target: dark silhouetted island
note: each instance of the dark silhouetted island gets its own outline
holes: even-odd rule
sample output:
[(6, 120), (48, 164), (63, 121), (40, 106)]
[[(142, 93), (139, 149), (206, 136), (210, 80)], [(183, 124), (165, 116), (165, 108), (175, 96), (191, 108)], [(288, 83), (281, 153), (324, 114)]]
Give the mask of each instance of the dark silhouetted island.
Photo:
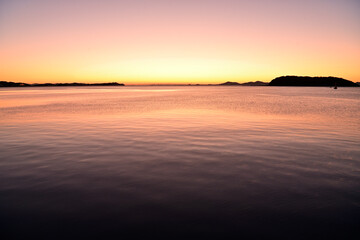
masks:
[(77, 82), (71, 83), (46, 83), (40, 84), (36, 83), (32, 84), (28, 84), (19, 82), (14, 82), (0, 81), (0, 87), (43, 87), (62, 86), (126, 86), (122, 83), (113, 82), (107, 83), (91, 83), (93, 84), (85, 83), (75, 83)]
[(335, 86), (340, 87), (338, 86), (345, 87), (360, 87), (356, 83), (346, 80), (342, 78), (334, 77), (319, 77), (299, 76), (283, 76), (273, 79), (269, 84), (269, 86), (309, 86), (330, 87)]
[(224, 86), (267, 86), (268, 84), (269, 83), (261, 82), (262, 81), (250, 82), (243, 83), (233, 82), (227, 81), (227, 82), (219, 84), (219, 85)]
[(248, 82), (240, 84), (243, 86), (268, 86), (269, 84), (270, 83), (260, 81), (256, 81), (254, 82)]
[(232, 86), (241, 85), (237, 82), (233, 82), (227, 81), (227, 82), (219, 84), (220, 85), (228, 86)]

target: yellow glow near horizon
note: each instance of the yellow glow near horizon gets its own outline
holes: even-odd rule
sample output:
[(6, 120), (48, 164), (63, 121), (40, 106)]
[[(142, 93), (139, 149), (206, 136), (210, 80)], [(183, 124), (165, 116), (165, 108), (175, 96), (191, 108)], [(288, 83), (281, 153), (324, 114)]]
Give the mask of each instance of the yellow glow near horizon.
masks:
[(100, 79), (110, 81), (121, 80), (121, 79), (140, 84), (152, 83), (150, 84), (159, 83), (218, 83), (222, 81), (235, 80), (240, 80), (239, 75), (246, 76), (250, 80), (256, 73), (259, 68), (263, 69), (263, 75), (269, 74), (264, 70), (264, 66), (256, 65), (244, 62), (223, 60), (208, 59), (174, 58), (155, 58), (153, 59), (141, 59), (116, 62), (112, 62), (95, 65), (82, 69), (76, 73), (78, 79), (84, 78), (91, 79)]

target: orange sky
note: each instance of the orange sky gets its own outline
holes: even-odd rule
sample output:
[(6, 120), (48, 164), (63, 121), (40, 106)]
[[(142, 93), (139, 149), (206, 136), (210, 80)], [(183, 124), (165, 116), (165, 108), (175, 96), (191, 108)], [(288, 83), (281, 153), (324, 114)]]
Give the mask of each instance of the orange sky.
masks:
[(239, 82), (252, 81), (269, 81), (273, 78), (282, 75), (338, 76), (354, 81), (360, 81), (360, 3), (356, 0), (272, 0), (245, 1), (237, 0), (185, 0), (179, 1), (157, 0), (100, 1), (90, 0), (0, 0), (0, 81), (18, 81), (30, 83), (57, 82), (104, 82), (115, 81), (127, 84), (178, 83), (218, 83), (230, 80)]

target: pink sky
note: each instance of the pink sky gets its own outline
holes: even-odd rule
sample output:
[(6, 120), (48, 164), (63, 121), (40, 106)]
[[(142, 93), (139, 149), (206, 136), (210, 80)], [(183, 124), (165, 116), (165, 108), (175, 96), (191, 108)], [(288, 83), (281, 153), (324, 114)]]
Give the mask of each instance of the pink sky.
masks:
[(131, 0), (127, 1), (61, 0), (0, 0), (0, 81), (45, 82), (100, 82), (117, 81), (129, 84), (164, 83), (217, 83), (231, 80), (240, 82), (257, 80), (268, 81), (277, 76), (284, 75), (338, 76), (354, 81), (360, 81), (360, 3), (355, 0), (311, 0), (295, 1), (291, 0), (255, 1), (210, 0), (154, 1)]

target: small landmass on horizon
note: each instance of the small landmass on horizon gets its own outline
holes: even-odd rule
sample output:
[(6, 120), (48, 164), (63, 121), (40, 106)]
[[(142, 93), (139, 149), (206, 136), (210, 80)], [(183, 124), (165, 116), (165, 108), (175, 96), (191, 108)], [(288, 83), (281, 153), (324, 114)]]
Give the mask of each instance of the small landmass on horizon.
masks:
[(114, 82), (106, 83), (91, 83), (93, 84), (85, 83), (76, 83), (78, 82), (70, 83), (46, 83), (40, 84), (36, 83), (34, 84), (30, 84), (19, 82), (14, 82), (0, 81), (0, 87), (40, 87), (59, 86), (125, 86), (125, 84), (121, 83)]
[(319, 77), (299, 76), (282, 76), (274, 79), (269, 83), (259, 81), (253, 82), (241, 83), (228, 81), (224, 83), (218, 84), (224, 86), (301, 86), (317, 86), (322, 87), (320, 86), (331, 87), (335, 86), (344, 87), (360, 87), (360, 82), (355, 83), (351, 81), (342, 78), (336, 77)]
[(224, 86), (266, 86), (270, 83), (263, 82), (261, 81), (251, 82), (241, 83), (228, 81), (227, 82), (219, 84), (219, 85)]
[(269, 86), (317, 86), (330, 87), (334, 86), (349, 87), (359, 87), (359, 85), (358, 84), (348, 80), (342, 78), (329, 76), (330, 77), (319, 77), (299, 76), (283, 76), (273, 79), (269, 84)]

